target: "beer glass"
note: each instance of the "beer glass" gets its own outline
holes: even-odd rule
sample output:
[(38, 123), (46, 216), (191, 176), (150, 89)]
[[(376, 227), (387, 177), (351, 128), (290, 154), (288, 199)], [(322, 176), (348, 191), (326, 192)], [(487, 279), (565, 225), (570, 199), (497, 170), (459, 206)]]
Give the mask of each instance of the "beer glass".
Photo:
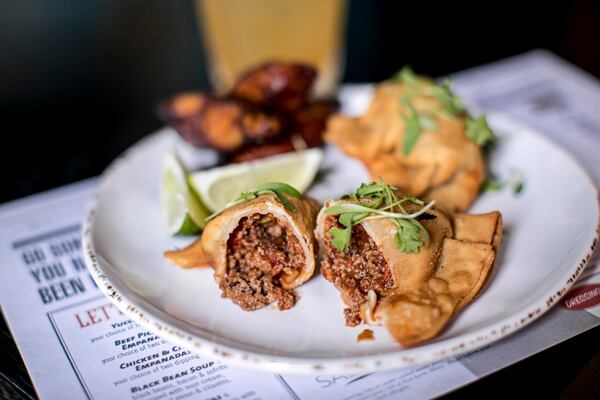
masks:
[(230, 90), (236, 78), (248, 69), (265, 62), (275, 60), (307, 63), (317, 68), (319, 75), (313, 94), (317, 97), (325, 97), (334, 94), (340, 77), (343, 57), (342, 45), (345, 25), (346, 0), (196, 0), (197, 14), (208, 56), (210, 78), (215, 90), (221, 94)]

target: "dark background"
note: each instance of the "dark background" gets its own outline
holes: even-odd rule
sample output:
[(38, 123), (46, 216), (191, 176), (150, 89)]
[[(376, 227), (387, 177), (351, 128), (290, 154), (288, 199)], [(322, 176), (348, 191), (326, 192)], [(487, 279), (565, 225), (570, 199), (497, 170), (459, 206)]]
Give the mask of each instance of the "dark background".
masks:
[[(117, 1), (16, 0), (0, 2), (0, 116), (2, 137), (0, 169), (2, 178), (0, 203), (26, 195), (99, 174), (115, 156), (141, 137), (162, 125), (155, 116), (155, 105), (158, 99), (182, 90), (208, 87), (204, 56), (192, 3), (188, 1), (135, 0)], [(597, 1), (541, 2), (535, 7), (526, 1), (479, 2), (479, 6), (462, 6), (456, 2), (350, 1), (347, 26), (344, 82), (382, 81), (407, 62), (420, 72), (440, 76), (536, 48), (549, 49), (595, 75), (600, 77), (600, 7)]]

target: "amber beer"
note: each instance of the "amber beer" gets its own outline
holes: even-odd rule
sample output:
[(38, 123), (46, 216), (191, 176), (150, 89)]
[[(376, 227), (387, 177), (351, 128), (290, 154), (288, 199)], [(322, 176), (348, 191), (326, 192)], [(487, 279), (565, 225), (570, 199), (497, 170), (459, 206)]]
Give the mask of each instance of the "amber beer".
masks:
[(228, 91), (237, 77), (250, 67), (269, 60), (278, 60), (309, 63), (318, 69), (319, 77), (315, 87), (315, 95), (319, 97), (328, 95), (334, 92), (340, 76), (342, 59), (342, 40), (345, 20), (346, 0), (196, 0), (199, 22), (208, 54), (211, 79), (216, 90), (222, 93)]

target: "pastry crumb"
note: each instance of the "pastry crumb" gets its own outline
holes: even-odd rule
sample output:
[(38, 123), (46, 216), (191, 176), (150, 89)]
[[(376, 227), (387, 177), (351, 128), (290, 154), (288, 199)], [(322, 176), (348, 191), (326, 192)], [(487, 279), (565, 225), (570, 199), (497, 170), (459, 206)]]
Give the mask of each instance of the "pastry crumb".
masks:
[(370, 341), (375, 340), (374, 333), (371, 329), (364, 329), (357, 337), (357, 342), (368, 341)]

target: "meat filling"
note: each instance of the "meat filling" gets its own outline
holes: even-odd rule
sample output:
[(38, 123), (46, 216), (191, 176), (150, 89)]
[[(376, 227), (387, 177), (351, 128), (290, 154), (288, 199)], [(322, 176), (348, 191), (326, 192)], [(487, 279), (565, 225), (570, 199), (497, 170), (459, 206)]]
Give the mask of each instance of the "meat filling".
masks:
[[(357, 225), (352, 228), (352, 233), (350, 243), (344, 252), (340, 253), (332, 243), (332, 237), (326, 233), (324, 254), (321, 266), (324, 277), (335, 285), (353, 305), (344, 311), (347, 326), (356, 326), (362, 322), (359, 310), (360, 304), (366, 302), (368, 290), (373, 290), (380, 296), (393, 286), (393, 278), (382, 253), (361, 225)], [(335, 216), (326, 218), (325, 225), (325, 232), (329, 232), (332, 227), (344, 228), (337, 223)]]
[(305, 261), (301, 245), (287, 223), (279, 220), (271, 214), (255, 214), (248, 217), (244, 217), (229, 237), (227, 252), (227, 270), (224, 280), (220, 286), (223, 292), (222, 296), (228, 298), (245, 310), (250, 311), (258, 309), (276, 301), (279, 310), (289, 309), (295, 304), (296, 298), (292, 290), (282, 288), (281, 279), (289, 279), (297, 276), (304, 267)]

